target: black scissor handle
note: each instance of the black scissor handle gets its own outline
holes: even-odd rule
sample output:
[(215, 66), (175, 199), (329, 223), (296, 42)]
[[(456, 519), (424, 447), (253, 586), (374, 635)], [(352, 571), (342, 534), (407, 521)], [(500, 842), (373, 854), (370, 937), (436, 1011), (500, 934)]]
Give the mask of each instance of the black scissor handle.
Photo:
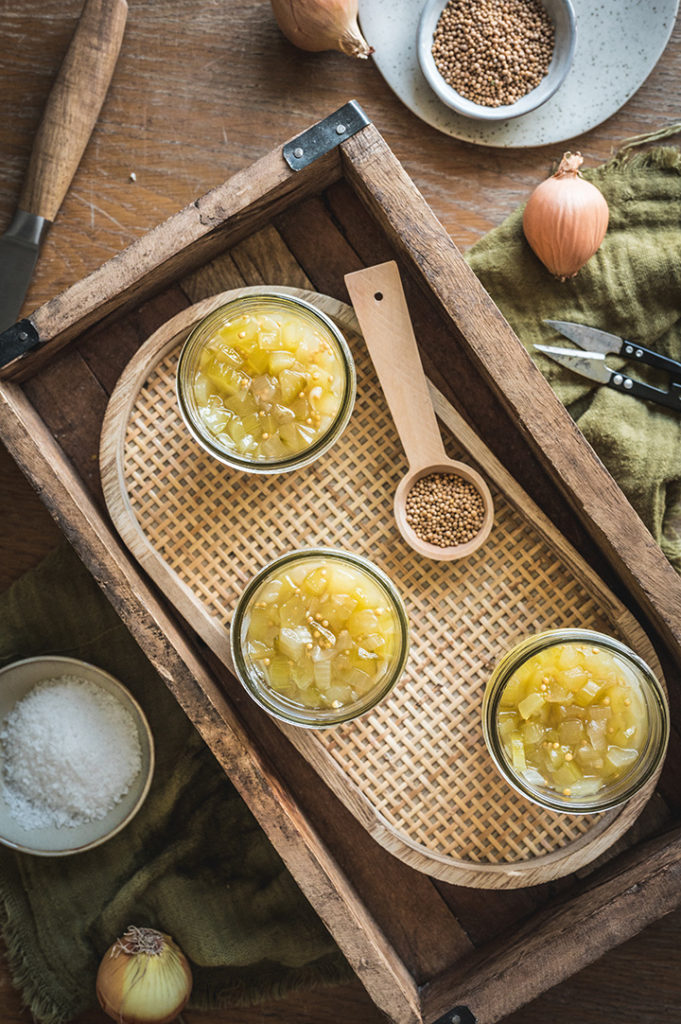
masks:
[(629, 394), (635, 397), (656, 403), (675, 410), (681, 413), (681, 384), (672, 382), (669, 391), (662, 390), (629, 377), (619, 372), (613, 372), (607, 385), (615, 390)]
[(621, 350), (620, 354), (630, 361), (637, 361), (646, 365), (665, 371), (673, 378), (681, 381), (681, 363), (645, 347), (633, 343), (628, 341), (624, 341)]

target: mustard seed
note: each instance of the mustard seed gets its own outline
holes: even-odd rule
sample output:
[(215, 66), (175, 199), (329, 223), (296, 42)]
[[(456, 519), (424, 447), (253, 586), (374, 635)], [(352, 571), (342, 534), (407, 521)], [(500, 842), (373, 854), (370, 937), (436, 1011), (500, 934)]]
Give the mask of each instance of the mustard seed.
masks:
[(482, 106), (495, 107), (512, 104), (537, 87), (547, 72), (553, 55), (555, 40), (554, 27), (543, 5), (537, 0), (449, 0), (439, 19), (433, 36), (432, 53), (437, 68), (445, 81), (463, 97)]
[(482, 496), (473, 484), (454, 473), (433, 473), (416, 480), (407, 495), (405, 512), (407, 522), (421, 540), (439, 547), (454, 547), (470, 541), (479, 533), (484, 520), (485, 508)]

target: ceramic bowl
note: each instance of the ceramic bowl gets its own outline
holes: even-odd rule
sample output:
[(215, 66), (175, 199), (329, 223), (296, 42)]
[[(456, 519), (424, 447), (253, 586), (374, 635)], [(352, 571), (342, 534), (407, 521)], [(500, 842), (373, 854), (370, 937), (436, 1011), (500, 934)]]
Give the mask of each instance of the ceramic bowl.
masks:
[(41, 681), (67, 675), (73, 675), (92, 683), (114, 696), (131, 714), (136, 724), (141, 751), (142, 762), (141, 769), (128, 792), (104, 818), (73, 827), (26, 829), (12, 818), (0, 785), (0, 843), (19, 851), (42, 856), (61, 856), (79, 853), (97, 846), (114, 836), (132, 820), (144, 802), (151, 783), (155, 761), (153, 738), (146, 718), (140, 706), (126, 688), (112, 676), (97, 667), (73, 658), (57, 656), (40, 656), (17, 661), (0, 670), (0, 727), (15, 704)]
[(446, 83), (437, 68), (431, 50), (434, 32), (447, 0), (427, 0), (421, 14), (417, 39), (417, 50), (420, 67), (426, 80), (441, 102), (461, 115), (482, 121), (502, 121), (518, 117), (540, 107), (556, 92), (566, 78), (572, 63), (576, 42), (576, 24), (574, 11), (570, 0), (541, 0), (555, 28), (555, 45), (552, 60), (547, 73), (538, 86), (513, 104), (496, 107), (483, 106), (465, 98)]

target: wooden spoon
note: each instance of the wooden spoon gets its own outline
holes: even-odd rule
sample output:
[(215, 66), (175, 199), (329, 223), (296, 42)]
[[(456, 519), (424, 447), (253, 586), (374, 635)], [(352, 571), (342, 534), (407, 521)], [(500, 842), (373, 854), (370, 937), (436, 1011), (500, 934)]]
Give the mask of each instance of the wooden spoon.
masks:
[[(449, 459), (446, 455), (428, 388), (396, 263), (392, 261), (346, 275), (345, 282), (366, 343), (376, 369), (409, 464), (409, 470), (397, 487), (394, 502), (395, 520), (402, 536), (415, 551), (428, 558), (444, 561), (454, 560), (470, 554), (482, 545), (490, 533), (494, 516), (493, 501), (486, 483), (477, 471), (461, 462)], [(475, 537), (457, 546), (441, 547), (422, 540), (406, 520), (406, 498), (413, 484), (421, 477), (436, 474), (452, 473), (472, 483), (482, 497), (485, 511), (482, 525)]]

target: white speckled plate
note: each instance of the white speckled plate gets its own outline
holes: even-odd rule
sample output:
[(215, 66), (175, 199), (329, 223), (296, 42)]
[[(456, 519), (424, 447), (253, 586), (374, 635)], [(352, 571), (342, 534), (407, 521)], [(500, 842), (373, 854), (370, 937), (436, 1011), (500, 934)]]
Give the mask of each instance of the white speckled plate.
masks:
[(360, 0), (360, 18), (363, 34), (375, 48), (374, 61), (387, 83), (410, 110), (434, 128), (459, 139), (488, 146), (511, 147), (540, 146), (564, 141), (592, 129), (617, 111), (638, 89), (654, 67), (670, 39), (680, 0), (573, 0), (577, 26), (577, 42), (573, 65), (564, 83), (554, 96), (538, 109), (515, 119), (493, 123), (483, 123), (457, 114), (442, 104), (428, 86), (418, 64), (416, 45), (417, 30), (423, 3), (418, 0)]

